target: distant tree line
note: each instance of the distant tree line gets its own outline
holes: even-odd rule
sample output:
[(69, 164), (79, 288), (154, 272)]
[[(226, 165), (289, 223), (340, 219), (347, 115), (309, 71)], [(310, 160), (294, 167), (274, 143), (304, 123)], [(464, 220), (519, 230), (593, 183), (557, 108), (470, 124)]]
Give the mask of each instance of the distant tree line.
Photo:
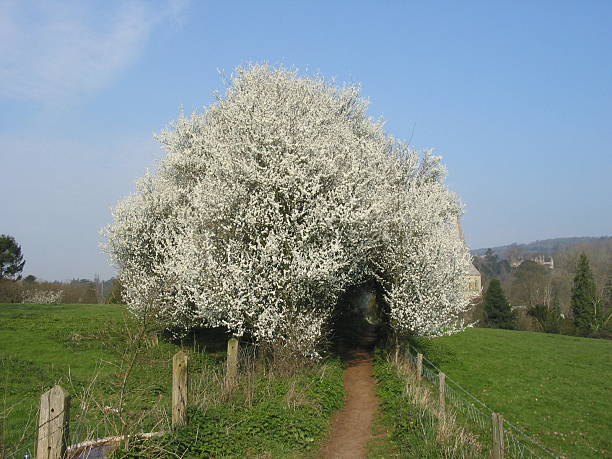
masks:
[(487, 251), (491, 250), (502, 258), (507, 259), (511, 257), (513, 253), (544, 255), (555, 255), (566, 249), (571, 249), (577, 246), (586, 246), (594, 244), (605, 244), (612, 241), (612, 236), (602, 236), (600, 237), (576, 237), (556, 238), (536, 241), (524, 244), (513, 243), (513, 244), (495, 247), (488, 249), (476, 249), (471, 251), (473, 256), (484, 256)]
[(114, 278), (102, 281), (97, 279), (75, 279), (63, 282), (55, 281), (51, 282), (39, 280), (32, 274), (20, 280), (12, 280), (6, 279), (0, 280), (0, 303), (20, 303), (24, 302), (37, 303), (47, 301), (33, 301), (37, 298), (52, 298), (51, 292), (55, 294), (56, 300), (48, 302), (70, 304), (87, 304), (120, 303), (122, 299), (116, 294), (118, 281)]
[[(514, 269), (507, 259), (502, 259), (490, 249), (483, 256), (474, 258), (474, 263), (483, 277), (484, 295), (475, 306), (473, 316), (481, 326), (539, 331), (550, 333), (575, 334), (581, 336), (612, 338), (612, 238), (601, 238), (562, 249), (554, 254), (555, 269), (550, 268), (527, 259)], [(509, 251), (505, 254), (519, 260), (522, 254)]]
[[(555, 254), (555, 268), (551, 269), (528, 259), (515, 268), (491, 249), (487, 250), (483, 256), (474, 257), (474, 263), (482, 275), (484, 291), (483, 296), (473, 304), (472, 317), (479, 325), (493, 328), (516, 329), (597, 337), (612, 338), (612, 238), (600, 238), (581, 244), (564, 248)], [(22, 279), (22, 273), (25, 263), (20, 246), (13, 237), (2, 234), (0, 238), (0, 303), (43, 302), (59, 302), (67, 304), (78, 304), (123, 303), (123, 288), (119, 280), (114, 278), (103, 281), (97, 276), (92, 279), (75, 279), (65, 282), (55, 282), (41, 281), (31, 274)], [(515, 259), (525, 256), (515, 247), (510, 247), (505, 253)]]
[(121, 287), (118, 281), (114, 278), (103, 280), (96, 276), (92, 279), (75, 279), (65, 282), (53, 281), (55, 282), (41, 281), (31, 274), (22, 279), (22, 273), (26, 262), (23, 258), (21, 247), (12, 236), (1, 234), (0, 239), (0, 303), (20, 303), (24, 302), (33, 303), (99, 304), (108, 302), (121, 303)]

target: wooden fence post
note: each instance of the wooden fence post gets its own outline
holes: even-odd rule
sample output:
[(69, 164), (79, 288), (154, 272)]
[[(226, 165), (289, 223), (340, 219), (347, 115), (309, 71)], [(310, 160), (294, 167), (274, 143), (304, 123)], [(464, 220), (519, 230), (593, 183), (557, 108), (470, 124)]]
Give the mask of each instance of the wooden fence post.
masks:
[(70, 395), (65, 392), (61, 386), (57, 385), (42, 395), (40, 401), (40, 410), (38, 430), (37, 455), (37, 459), (62, 459), (65, 454), (68, 442), (69, 432)]
[(184, 352), (180, 351), (173, 356), (173, 375), (172, 398), (172, 426), (182, 425), (186, 423), (187, 417), (188, 383), (188, 360), (187, 356)]
[(496, 413), (492, 413), (492, 423), (493, 445), (491, 455), (492, 459), (504, 459), (504, 440), (503, 419), (503, 415)]
[(443, 372), (439, 372), (439, 400), (440, 418), (444, 418), (445, 416), (445, 375)]
[(238, 368), (238, 341), (234, 336), (228, 341), (227, 350), (227, 356), (226, 379), (226, 385), (230, 390), (234, 385), (236, 380)]
[(503, 416), (502, 414), (498, 414), (498, 434), (499, 442), (500, 458), (503, 459), (505, 456), (505, 441), (504, 434), (503, 421)]
[(417, 369), (416, 367), (417, 375), (417, 380), (421, 380), (423, 371), (423, 355), (422, 353), (418, 353), (417, 356)]
[(396, 332), (395, 336), (395, 340), (394, 359), (395, 364), (398, 364), (399, 362), (400, 346), (399, 340), (399, 336)]

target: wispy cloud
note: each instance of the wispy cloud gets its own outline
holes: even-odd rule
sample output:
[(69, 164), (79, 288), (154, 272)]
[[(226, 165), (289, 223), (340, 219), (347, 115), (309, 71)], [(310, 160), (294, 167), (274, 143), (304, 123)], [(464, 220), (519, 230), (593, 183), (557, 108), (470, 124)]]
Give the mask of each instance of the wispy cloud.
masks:
[(138, 56), (155, 26), (164, 21), (177, 20), (186, 5), (186, 1), (146, 2), (139, 0), (120, 2), (114, 5), (110, 2), (46, 1), (0, 0), (0, 98), (25, 99), (46, 102), (59, 101), (99, 89), (107, 85)]

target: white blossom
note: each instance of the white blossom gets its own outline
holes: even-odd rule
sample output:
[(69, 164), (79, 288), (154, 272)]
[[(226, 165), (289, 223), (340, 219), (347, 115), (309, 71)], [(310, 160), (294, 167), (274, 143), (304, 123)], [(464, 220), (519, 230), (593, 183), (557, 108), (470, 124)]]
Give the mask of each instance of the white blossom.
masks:
[(157, 137), (168, 153), (154, 172), (138, 180), (136, 194), (119, 203), (114, 211), (115, 223), (107, 228), (107, 250), (120, 269), (128, 305), (135, 314), (151, 314), (171, 326), (186, 329), (194, 325), (225, 326), (238, 336), (249, 333), (260, 342), (289, 344), (305, 355), (316, 356), (339, 297), (347, 288), (374, 279), (381, 284), (388, 307), (389, 325), (397, 332), (433, 336), (455, 332), (463, 327), (460, 317), (468, 303), (463, 284), (470, 257), (454, 225), (461, 208), (458, 198), (444, 186), (445, 171), (438, 157), (420, 153), (383, 132), (383, 123), (371, 120), (357, 86), (336, 87), (317, 77), (305, 78), (292, 71), (257, 65), (237, 69), (225, 94), (203, 112), (181, 117)]
[(43, 290), (28, 290), (23, 293), (22, 303), (35, 304), (60, 304), (63, 296), (63, 291)]

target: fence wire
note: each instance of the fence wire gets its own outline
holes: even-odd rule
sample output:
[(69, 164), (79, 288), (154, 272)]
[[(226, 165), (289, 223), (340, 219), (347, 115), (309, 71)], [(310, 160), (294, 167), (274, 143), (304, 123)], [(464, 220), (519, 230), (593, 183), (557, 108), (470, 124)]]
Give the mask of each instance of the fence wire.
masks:
[[(473, 433), (478, 436), (481, 444), (492, 447), (493, 443), (492, 422), (493, 411), (484, 403), (446, 374), (445, 379), (445, 389), (447, 409), (451, 408), (454, 415), (468, 426)], [(503, 423), (504, 437), (503, 447), (505, 456), (511, 458), (522, 459), (558, 457), (540, 443), (515, 425), (504, 419)], [(440, 369), (423, 355), (422, 360), (422, 377), (438, 390)], [(417, 350), (413, 353), (409, 347), (404, 354), (406, 360), (415, 367), (417, 366)]]
[[(114, 436), (116, 429), (111, 425), (102, 421), (97, 422), (97, 423), (79, 420), (69, 421), (68, 428), (68, 445), (76, 445), (87, 441)], [(20, 444), (14, 445), (2, 451), (0, 448), (0, 458), (7, 459), (15, 459), (34, 458), (36, 450), (37, 442), (33, 440), (29, 440)], [(45, 434), (47, 438), (63, 430), (61, 426), (53, 431)], [(37, 424), (35, 438), (37, 435), (39, 427)]]
[[(35, 457), (34, 453), (35, 449), (34, 446), (26, 446), (20, 448), (16, 450), (9, 450), (4, 453), (6, 459), (30, 459)], [(2, 453), (0, 450), (0, 457)]]

